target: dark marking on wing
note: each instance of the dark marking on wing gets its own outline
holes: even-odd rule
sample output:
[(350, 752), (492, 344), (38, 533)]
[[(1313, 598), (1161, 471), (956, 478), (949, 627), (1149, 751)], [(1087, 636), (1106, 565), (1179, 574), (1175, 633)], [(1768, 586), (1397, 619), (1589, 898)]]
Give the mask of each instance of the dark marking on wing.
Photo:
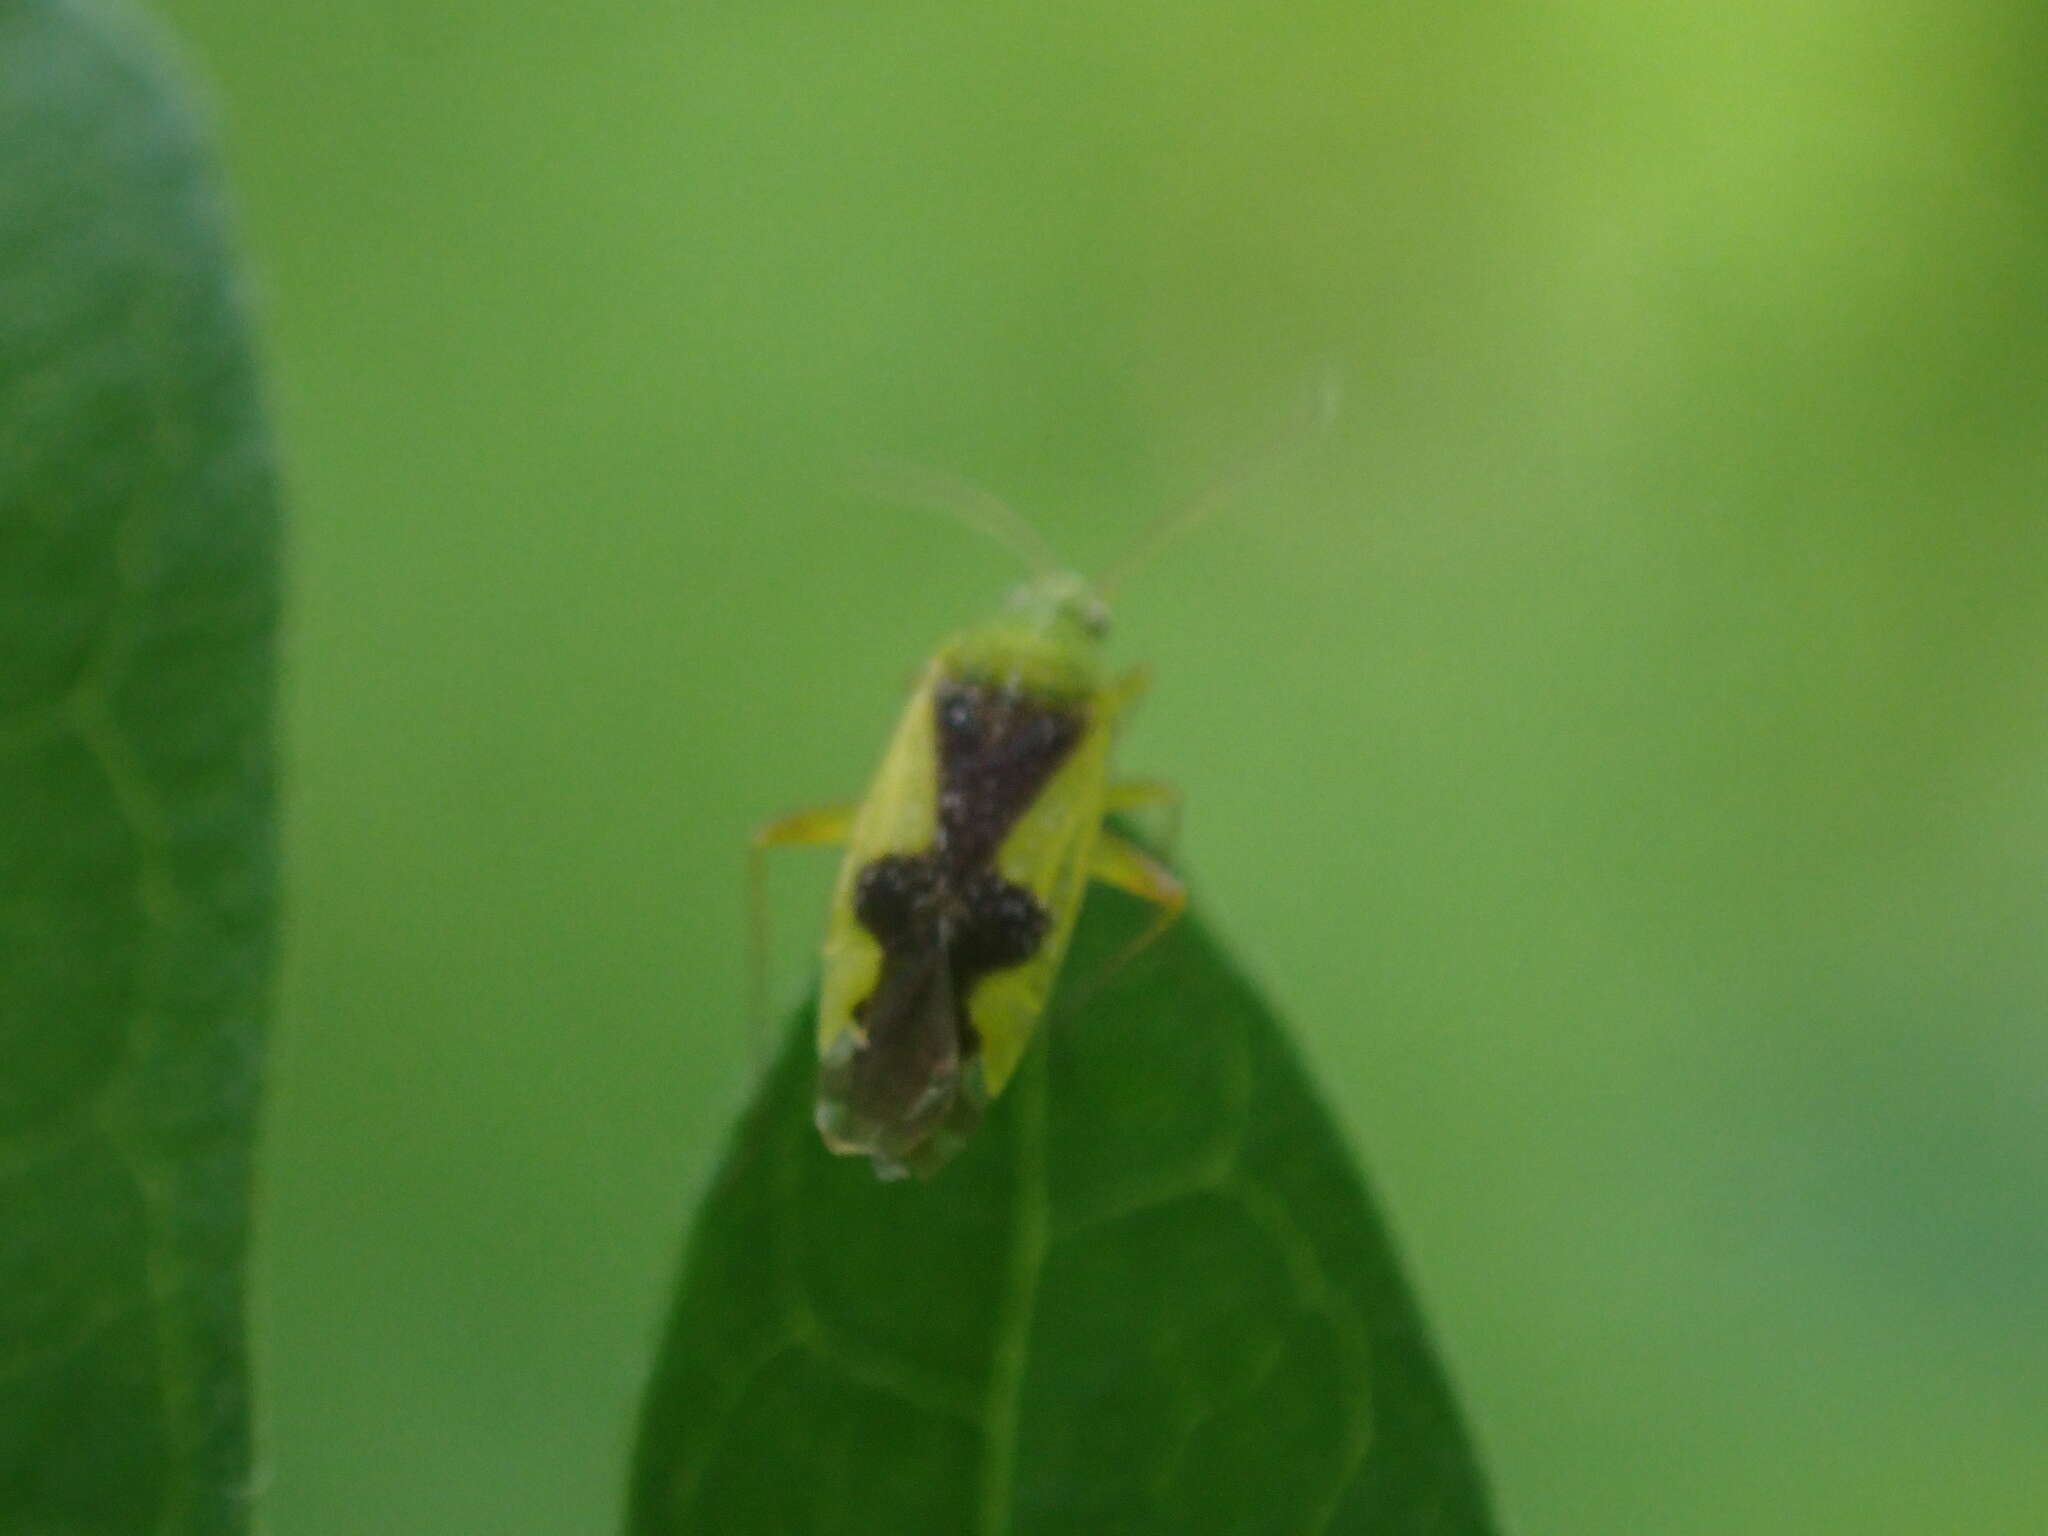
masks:
[(940, 684), (934, 693), (939, 757), (938, 826), (936, 848), (952, 874), (962, 878), (991, 862), (1001, 841), (1081, 738), (1087, 718), (1080, 710), (1015, 688), (952, 680)]
[(937, 821), (933, 845), (922, 852), (879, 857), (859, 872), (853, 898), (854, 917), (883, 950), (876, 990), (853, 1009), (864, 1042), (825, 1068), (824, 1090), (873, 1136), (876, 1152), (916, 1168), (915, 1150), (939, 1127), (965, 1135), (981, 1112), (959, 1092), (962, 1075), (981, 1047), (968, 1007), (974, 986), (985, 974), (1023, 963), (1038, 951), (1051, 927), (1051, 917), (1029, 889), (1003, 879), (993, 864), (1000, 843), (1080, 740), (1088, 723), (1084, 710), (1011, 688), (951, 679), (934, 690), (938, 751)]

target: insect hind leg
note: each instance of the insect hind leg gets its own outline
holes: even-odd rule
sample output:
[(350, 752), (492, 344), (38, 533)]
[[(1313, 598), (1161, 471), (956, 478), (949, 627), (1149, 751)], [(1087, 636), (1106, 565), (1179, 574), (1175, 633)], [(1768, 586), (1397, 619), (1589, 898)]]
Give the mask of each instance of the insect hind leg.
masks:
[(1189, 901), (1184, 883), (1163, 862), (1121, 835), (1105, 830), (1098, 840), (1087, 869), (1090, 878), (1145, 901), (1154, 907), (1153, 920), (1067, 995), (1065, 1008), (1075, 1010), (1167, 933), (1183, 914)]
[[(1110, 785), (1106, 793), (1104, 806), (1105, 814), (1150, 810), (1159, 812), (1160, 829), (1158, 841), (1169, 867), (1176, 858), (1182, 825), (1184, 795), (1179, 786), (1164, 780), (1146, 778), (1125, 781)], [(1148, 899), (1143, 891), (1133, 890), (1129, 893)]]

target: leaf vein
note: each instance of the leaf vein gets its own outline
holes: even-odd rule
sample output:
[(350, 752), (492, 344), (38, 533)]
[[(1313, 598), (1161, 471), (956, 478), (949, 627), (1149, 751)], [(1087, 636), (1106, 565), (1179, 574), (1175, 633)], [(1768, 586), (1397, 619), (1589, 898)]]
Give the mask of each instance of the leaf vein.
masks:
[(1304, 1305), (1329, 1321), (1347, 1361), (1341, 1377), (1347, 1393), (1346, 1433), (1339, 1447), (1335, 1475), (1312, 1522), (1305, 1529), (1309, 1536), (1328, 1530), (1344, 1494), (1363, 1463), (1374, 1437), (1370, 1382), (1372, 1349), (1369, 1328), (1340, 1288), (1331, 1283), (1313, 1242), (1303, 1233), (1284, 1203), (1253, 1176), (1241, 1171), (1223, 1186), (1223, 1193), (1242, 1208), (1278, 1248)]
[(985, 1427), (985, 1448), (981, 1472), (978, 1532), (983, 1536), (1007, 1536), (1012, 1527), (1022, 1393), (1038, 1289), (1050, 1243), (1050, 1198), (1046, 1151), (1047, 1081), (1044, 1051), (1038, 1051), (1012, 1090), (1018, 1095), (1016, 1115), (1016, 1178), (1008, 1275), (998, 1311), (988, 1387), (982, 1416)]
[(913, 1407), (936, 1416), (959, 1419), (976, 1426), (984, 1425), (985, 1404), (977, 1393), (962, 1384), (922, 1370), (883, 1351), (874, 1350), (850, 1338), (823, 1329), (801, 1341), (816, 1357), (855, 1383), (885, 1393)]

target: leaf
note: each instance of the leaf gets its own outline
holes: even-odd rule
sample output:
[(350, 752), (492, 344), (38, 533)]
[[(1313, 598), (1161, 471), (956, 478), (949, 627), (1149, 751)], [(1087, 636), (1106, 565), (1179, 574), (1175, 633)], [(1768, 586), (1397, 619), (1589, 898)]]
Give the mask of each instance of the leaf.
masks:
[[(1016, 1534), (1491, 1532), (1480, 1475), (1381, 1224), (1276, 1023), (1192, 916), (1153, 949), (1052, 1022), (973, 1143), (933, 1182), (878, 1183), (864, 1160), (828, 1157), (811, 1128), (813, 1049), (808, 1009), (739, 1129), (698, 1217), (642, 1423), (628, 1516), (632, 1533)], [(1100, 888), (1091, 893), (1066, 976), (1096, 975), (1144, 919), (1136, 904)]]
[(272, 474), (212, 168), (196, 127), (145, 39), (82, 3), (0, 2), (0, 1533), (244, 1530), (251, 1459), (242, 1284), (261, 1041), (272, 973), (275, 878), (271, 736), (278, 529)]

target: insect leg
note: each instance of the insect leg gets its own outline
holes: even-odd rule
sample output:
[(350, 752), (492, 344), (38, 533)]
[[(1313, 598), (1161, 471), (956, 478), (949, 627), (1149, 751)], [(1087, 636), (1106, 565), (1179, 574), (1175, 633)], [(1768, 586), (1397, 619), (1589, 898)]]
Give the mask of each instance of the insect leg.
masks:
[(1163, 935), (1184, 912), (1188, 899), (1185, 885), (1167, 866), (1135, 844), (1107, 830), (1099, 838), (1090, 860), (1089, 875), (1094, 879), (1153, 904), (1157, 909), (1152, 923), (1131, 942), (1113, 965), (1118, 969)]
[(1139, 663), (1120, 677), (1106, 690), (1105, 711), (1109, 723), (1114, 725), (1137, 704), (1150, 689), (1152, 678), (1151, 668)]
[(771, 1059), (773, 1046), (769, 1001), (769, 924), (767, 904), (767, 854), (777, 848), (844, 844), (849, 836), (856, 807), (847, 803), (813, 808), (776, 819), (756, 829), (750, 841), (748, 864), (749, 980), (748, 1007), (759, 1066)]
[(1106, 829), (1099, 838), (1087, 869), (1090, 877), (1152, 904), (1157, 908), (1152, 922), (1066, 997), (1064, 1008), (1076, 1011), (1090, 996), (1163, 935), (1183, 913), (1187, 904), (1186, 887), (1169, 868), (1133, 843)]
[(1159, 809), (1163, 825), (1160, 841), (1167, 862), (1171, 865), (1177, 850), (1185, 796), (1178, 786), (1163, 780), (1139, 779), (1112, 784), (1105, 793), (1104, 810), (1108, 813), (1147, 809)]

